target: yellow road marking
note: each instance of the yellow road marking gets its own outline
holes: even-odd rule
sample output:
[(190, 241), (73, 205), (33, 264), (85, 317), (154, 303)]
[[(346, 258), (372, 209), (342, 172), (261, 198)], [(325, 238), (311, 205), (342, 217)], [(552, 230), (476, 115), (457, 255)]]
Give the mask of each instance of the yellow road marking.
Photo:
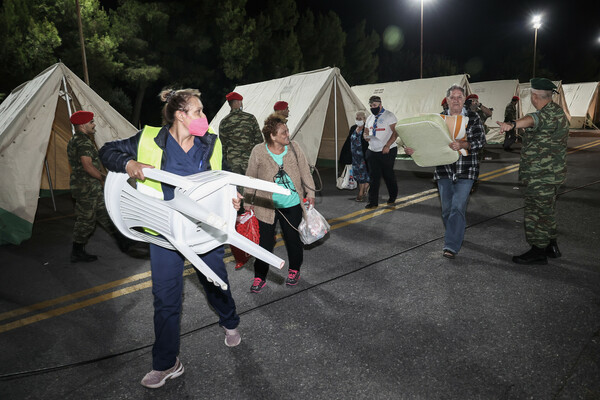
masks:
[[(0, 333), (4, 332), (96, 304), (151, 287), (151, 280), (140, 283), (94, 297), (68, 305), (40, 313), (8, 323), (0, 325)], [(397, 199), (395, 205), (381, 206), (375, 209), (364, 209), (339, 217), (328, 220), (332, 230), (361, 222), (438, 196), (437, 189), (432, 189)], [(148, 271), (81, 291), (6, 312), (0, 314), (0, 321), (46, 308), (69, 301), (74, 301), (82, 297), (97, 293), (133, 282), (149, 278), (152, 274)], [(480, 180), (487, 181), (517, 171), (520, 164), (514, 164), (480, 175)], [(600, 140), (596, 140), (573, 148), (568, 154), (600, 145)], [(184, 276), (190, 275), (196, 271), (192, 266), (184, 270)], [(277, 242), (275, 247), (279, 247), (285, 244), (281, 240), (281, 233), (276, 236)], [(234, 261), (234, 257), (225, 255), (224, 263)], [(65, 217), (64, 216), (42, 220), (46, 221)], [(191, 265), (187, 260), (185, 266)]]

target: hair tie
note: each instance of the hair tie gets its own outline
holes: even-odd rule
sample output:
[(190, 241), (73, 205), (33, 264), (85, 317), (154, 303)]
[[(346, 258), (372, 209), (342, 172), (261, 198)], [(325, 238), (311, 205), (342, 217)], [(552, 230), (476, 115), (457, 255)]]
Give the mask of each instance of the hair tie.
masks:
[(170, 102), (172, 98), (176, 95), (176, 91), (175, 90), (171, 90), (166, 94), (165, 99), (165, 100), (168, 104)]

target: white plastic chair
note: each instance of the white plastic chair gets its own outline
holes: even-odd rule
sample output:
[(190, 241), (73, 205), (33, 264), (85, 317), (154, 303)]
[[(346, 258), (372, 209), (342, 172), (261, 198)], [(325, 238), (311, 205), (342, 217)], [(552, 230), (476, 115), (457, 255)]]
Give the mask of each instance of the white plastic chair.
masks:
[[(142, 171), (146, 177), (175, 187), (174, 198), (167, 201), (145, 194), (128, 184), (129, 175), (122, 173), (109, 172), (105, 185), (105, 201), (108, 212), (119, 231), (130, 239), (147, 242), (169, 249), (178, 251), (185, 257), (211, 282), (225, 290), (227, 286), (197, 254), (204, 254), (224, 244), (230, 244), (257, 258), (279, 269), (285, 265), (284, 261), (238, 233), (235, 229), (235, 225), (237, 213), (232, 204), (232, 199), (237, 197), (236, 185), (280, 194), (289, 195), (290, 191), (273, 183), (225, 171), (209, 171), (187, 176), (181, 176), (157, 169), (146, 168)], [(141, 228), (147, 228), (159, 234), (159, 237), (146, 232)]]

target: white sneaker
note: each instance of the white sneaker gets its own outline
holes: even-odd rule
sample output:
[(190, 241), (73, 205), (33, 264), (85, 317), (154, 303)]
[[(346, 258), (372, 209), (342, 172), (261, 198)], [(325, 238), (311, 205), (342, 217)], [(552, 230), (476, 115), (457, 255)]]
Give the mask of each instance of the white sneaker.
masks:
[(167, 370), (163, 371), (159, 371), (153, 370), (145, 375), (141, 382), (143, 386), (154, 389), (157, 388), (162, 387), (165, 383), (167, 379), (173, 379), (183, 374), (184, 367), (177, 357), (175, 365), (171, 368)]
[(225, 331), (225, 342), (226, 346), (230, 347), (234, 347), (240, 344), (241, 340), (241, 336), (237, 328), (233, 329), (228, 329), (224, 327), (223, 328)]

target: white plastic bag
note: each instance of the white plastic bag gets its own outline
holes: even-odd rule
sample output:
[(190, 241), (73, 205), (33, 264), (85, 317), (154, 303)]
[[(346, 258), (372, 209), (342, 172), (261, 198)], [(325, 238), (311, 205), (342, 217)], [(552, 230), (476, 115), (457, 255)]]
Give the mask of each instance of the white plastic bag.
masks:
[(322, 215), (312, 206), (309, 206), (304, 217), (298, 226), (298, 230), (300, 234), (300, 237), (303, 243), (308, 245), (324, 237), (330, 229), (330, 226)]
[(354, 179), (352, 165), (348, 163), (344, 169), (341, 176), (337, 178), (336, 188), (341, 189), (347, 189), (351, 190), (356, 188), (357, 186), (356, 180)]

